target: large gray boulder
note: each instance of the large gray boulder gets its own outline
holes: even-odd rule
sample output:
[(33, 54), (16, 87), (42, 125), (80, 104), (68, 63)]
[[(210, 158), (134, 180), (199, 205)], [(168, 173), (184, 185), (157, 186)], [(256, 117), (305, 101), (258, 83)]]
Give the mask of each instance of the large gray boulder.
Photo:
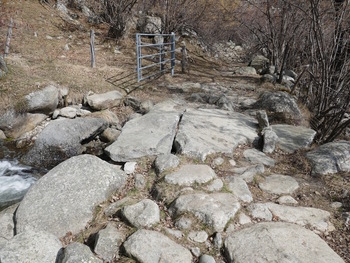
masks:
[(103, 263), (103, 260), (100, 259), (95, 256), (92, 252), (89, 247), (83, 244), (79, 243), (72, 243), (67, 246), (59, 256), (57, 261), (54, 262), (61, 263)]
[(0, 248), (4, 246), (6, 242), (13, 238), (14, 234), (14, 219), (13, 221), (15, 210), (16, 210), (18, 206), (17, 204), (12, 206), (11, 206), (0, 212)]
[(295, 126), (283, 124), (279, 124), (275, 125), (270, 126), (275, 134), (276, 134), (278, 138), (276, 143), (279, 148), (283, 151), (288, 153), (292, 153), (300, 149), (304, 149), (310, 146), (312, 143), (316, 134), (315, 130), (301, 126)]
[(274, 222), (256, 224), (252, 226), (232, 233), (226, 238), (224, 247), (226, 256), (228, 262), (241, 263), (253, 262), (266, 263), (290, 263), (294, 262), (303, 263), (344, 263), (344, 261), (328, 246), (326, 242), (313, 232), (297, 225), (286, 223)]
[(126, 179), (126, 175), (115, 166), (108, 163), (92, 155), (82, 155), (73, 157), (55, 167), (40, 179), (29, 191), (24, 198), (19, 207), (16, 214), (16, 232), (21, 233), (30, 228), (49, 232), (59, 237), (63, 237), (67, 232), (78, 233), (92, 219), (95, 206), (104, 201), (113, 193), (124, 186)]
[(257, 73), (255, 68), (253, 67), (249, 67), (250, 66), (246, 67), (241, 67), (235, 70), (235, 74), (242, 75), (256, 75)]
[(28, 112), (33, 113), (40, 113), (49, 114), (53, 112), (57, 107), (59, 98), (59, 91), (54, 85), (50, 85), (39, 91), (32, 92), (25, 97), (26, 108)]
[(114, 143), (106, 148), (105, 151), (113, 161), (122, 162), (133, 161), (145, 156), (151, 156), (163, 154), (170, 154), (172, 147), (177, 125), (180, 118), (178, 113), (168, 112), (153, 112), (153, 111), (143, 116), (132, 120), (125, 124), (120, 135)]
[(258, 71), (260, 72), (265, 69), (268, 68), (269, 64), (269, 59), (265, 57), (262, 55), (257, 55), (252, 58), (253, 59), (249, 62), (249, 66), (254, 68)]
[(0, 263), (10, 263), (21, 262), (32, 263), (43, 262), (47, 263), (52, 262), (56, 262), (57, 257), (60, 252), (62, 246), (61, 243), (57, 237), (47, 232), (43, 231), (34, 231), (30, 230), (19, 234), (7, 242), (4, 246), (0, 248)]
[(88, 95), (87, 98), (87, 103), (92, 109), (97, 110), (102, 110), (118, 106), (121, 102), (123, 98), (123, 94), (117, 91), (111, 91), (106, 93), (100, 94), (96, 94)]
[(261, 109), (266, 111), (270, 122), (289, 123), (293, 124), (301, 122), (303, 117), (299, 108), (296, 102), (293, 97), (289, 94), (281, 91), (275, 92), (266, 91), (262, 93), (259, 97), (258, 101), (255, 103), (254, 108)]
[(318, 175), (322, 175), (336, 173), (344, 171), (345, 173), (350, 171), (350, 141), (339, 141), (337, 142), (333, 142), (325, 144), (306, 154), (306, 158), (310, 161), (312, 168), (312, 175), (316, 176)]
[(204, 161), (209, 154), (222, 153), (232, 154), (236, 147), (241, 144), (252, 143), (257, 136), (257, 121), (250, 117), (236, 112), (230, 112), (222, 110), (212, 109), (200, 109), (196, 110), (192, 109), (188, 109), (184, 114), (180, 123), (178, 132), (175, 139), (175, 147), (178, 153), (184, 154)]
[(129, 223), (133, 226), (138, 227), (136, 228), (150, 227), (160, 222), (160, 210), (157, 204), (153, 201), (148, 199), (145, 199), (133, 205), (125, 206), (122, 210), (122, 214), (124, 218), (126, 218)]
[(16, 139), (20, 137), (26, 133), (32, 130), (48, 117), (44, 114), (17, 113), (12, 109), (4, 113), (0, 118), (0, 129), (3, 131), (7, 138)]
[(192, 256), (189, 250), (176, 243), (166, 236), (158, 232), (154, 231), (146, 230), (142, 229), (131, 235), (124, 244), (124, 248), (127, 254), (137, 260), (137, 262), (144, 263), (164, 262), (192, 263)]
[(107, 122), (101, 118), (95, 118), (85, 117), (87, 118), (67, 119), (58, 119), (50, 122), (38, 136), (32, 148), (27, 152), (21, 160), (25, 163), (34, 166), (42, 166), (50, 168), (69, 158), (84, 153), (85, 148), (82, 144), (89, 142), (104, 130), (107, 126)]
[(99, 231), (96, 237), (94, 252), (98, 255), (104, 260), (110, 262), (112, 262), (113, 258), (117, 258), (119, 253), (119, 248), (124, 240), (124, 235), (121, 230), (118, 229), (111, 224), (108, 224), (106, 228)]
[(183, 195), (177, 198), (170, 209), (171, 213), (175, 216), (177, 216), (187, 212), (191, 213), (204, 223), (213, 228), (215, 231), (222, 232), (230, 219), (234, 218), (237, 212), (240, 208), (240, 205), (236, 197), (229, 193), (215, 193), (211, 194), (199, 193), (189, 194)]

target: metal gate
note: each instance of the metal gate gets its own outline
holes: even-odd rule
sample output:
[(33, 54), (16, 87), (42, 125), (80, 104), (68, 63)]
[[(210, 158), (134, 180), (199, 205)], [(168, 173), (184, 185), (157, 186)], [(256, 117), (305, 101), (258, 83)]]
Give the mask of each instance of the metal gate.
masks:
[[(137, 70), (138, 82), (152, 77), (163, 73), (170, 70), (171, 74), (174, 75), (175, 59), (175, 33), (167, 34), (146, 34), (136, 33), (137, 55)], [(170, 64), (170, 68), (167, 68), (167, 63)], [(158, 41), (158, 43), (153, 43), (153, 41)]]

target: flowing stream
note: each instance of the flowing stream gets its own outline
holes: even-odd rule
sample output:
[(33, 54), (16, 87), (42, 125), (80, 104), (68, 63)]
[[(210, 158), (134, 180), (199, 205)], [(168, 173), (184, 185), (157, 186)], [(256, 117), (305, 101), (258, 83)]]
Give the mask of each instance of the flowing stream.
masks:
[(35, 183), (37, 179), (40, 174), (37, 170), (19, 163), (18, 158), (21, 153), (16, 151), (15, 149), (9, 150), (8, 145), (4, 145), (0, 140), (0, 211), (5, 208), (11, 205), (20, 201), (31, 186)]

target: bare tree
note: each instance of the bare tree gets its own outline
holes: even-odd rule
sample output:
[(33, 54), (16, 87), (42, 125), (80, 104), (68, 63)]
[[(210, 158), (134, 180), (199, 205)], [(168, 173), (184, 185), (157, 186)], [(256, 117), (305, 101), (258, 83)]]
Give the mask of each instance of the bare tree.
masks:
[(306, 18), (303, 14), (303, 8), (305, 5), (305, 1), (295, 1), (283, 0), (279, 1), (271, 0), (258, 1), (250, 0), (242, 0), (236, 14), (237, 19), (240, 25), (239, 33), (244, 34), (240, 36), (256, 51), (261, 51), (269, 58), (272, 65), (276, 66), (276, 70), (279, 75), (278, 83), (282, 82), (283, 71), (286, 67), (293, 68), (300, 65), (300, 61), (294, 56), (299, 52), (305, 33), (305, 23)]
[(309, 0), (311, 13), (311, 24), (309, 42), (308, 44), (310, 53), (309, 60), (310, 67), (308, 71), (309, 77), (306, 83), (307, 95), (309, 106), (313, 111), (314, 115), (311, 122), (312, 126), (317, 132), (317, 140), (320, 142), (327, 142), (332, 141), (339, 136), (346, 127), (350, 124), (350, 120), (344, 121), (344, 114), (349, 111), (350, 101), (350, 45), (350, 10), (349, 1), (341, 0), (336, 0), (327, 3), (319, 0)]
[(109, 26), (108, 37), (117, 39), (121, 37), (125, 32), (126, 25), (128, 17), (130, 17), (133, 8), (137, 2), (137, 0), (94, 0), (91, 4), (94, 8), (95, 13), (100, 14), (103, 19)]
[(305, 1), (297, 0), (266, 0), (262, 1), (242, 0), (237, 17), (240, 23), (240, 31), (256, 50), (260, 50), (268, 56), (272, 64), (276, 66), (279, 77), (281, 83), (283, 70), (287, 67), (293, 69), (298, 69), (304, 73), (298, 81), (300, 99), (308, 106), (312, 114), (311, 125), (317, 131), (316, 142), (323, 143), (332, 141), (338, 137), (346, 127), (350, 125), (350, 120), (344, 120), (345, 113), (349, 111), (350, 100), (350, 3), (346, 0), (309, 0)]

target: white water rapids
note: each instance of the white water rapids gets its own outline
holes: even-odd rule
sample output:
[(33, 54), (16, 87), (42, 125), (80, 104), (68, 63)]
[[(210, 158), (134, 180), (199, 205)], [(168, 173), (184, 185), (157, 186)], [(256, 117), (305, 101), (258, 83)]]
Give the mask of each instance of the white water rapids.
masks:
[(32, 172), (31, 167), (25, 166), (18, 163), (18, 161), (12, 160), (8, 160), (4, 159), (0, 161), (0, 209), (8, 206), (17, 202), (21, 200), (32, 184), (37, 180), (32, 176)]

